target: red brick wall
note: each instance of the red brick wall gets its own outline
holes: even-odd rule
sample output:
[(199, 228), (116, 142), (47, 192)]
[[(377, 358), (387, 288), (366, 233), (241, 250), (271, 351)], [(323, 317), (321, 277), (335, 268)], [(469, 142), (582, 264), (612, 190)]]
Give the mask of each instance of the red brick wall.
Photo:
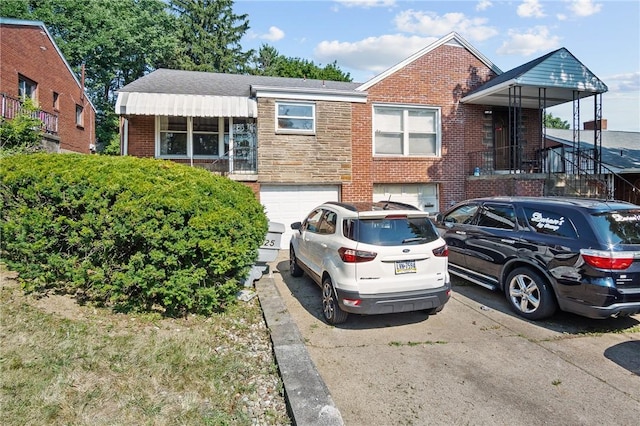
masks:
[[(459, 201), (465, 198), (465, 171), (468, 167), (468, 152), (483, 150), (483, 106), (463, 105), (458, 102), (466, 93), (489, 79), (495, 73), (463, 47), (443, 45), (426, 54), (368, 89), (368, 104), (354, 104), (352, 128), (353, 140), (353, 181), (349, 184), (343, 184), (342, 197), (344, 201), (371, 200), (374, 183), (438, 183), (440, 190), (439, 198), (441, 211), (453, 201)], [(441, 108), (441, 158), (393, 158), (372, 156), (372, 108), (373, 103), (391, 103), (433, 106)]]
[[(127, 154), (130, 155), (140, 157), (155, 157), (155, 116), (130, 116), (125, 117), (128, 121), (128, 141)], [(121, 123), (121, 135), (125, 135), (125, 131)]]
[[(12, 97), (18, 98), (18, 84), (19, 74), (37, 83), (36, 98), (40, 108), (45, 112), (58, 115), (59, 125), (60, 150), (89, 153), (91, 144), (95, 143), (95, 113), (91, 105), (59, 54), (56, 48), (42, 28), (35, 26), (21, 26), (2, 24), (0, 28), (0, 91)], [(76, 127), (76, 104), (84, 107), (84, 127)], [(58, 109), (54, 109), (53, 100), (53, 92), (59, 93)]]
[[(490, 196), (544, 196), (544, 191), (545, 177), (540, 177), (509, 175), (494, 175), (480, 178), (468, 177), (466, 183), (466, 198), (470, 198)], [(458, 202), (464, 199), (459, 199)]]

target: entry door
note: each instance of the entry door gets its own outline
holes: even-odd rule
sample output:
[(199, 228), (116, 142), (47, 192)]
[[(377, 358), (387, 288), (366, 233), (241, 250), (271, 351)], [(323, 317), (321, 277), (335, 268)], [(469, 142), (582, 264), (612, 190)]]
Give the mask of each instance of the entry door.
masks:
[(499, 111), (494, 113), (494, 136), (495, 158), (495, 170), (510, 170), (510, 154), (511, 152), (509, 140), (509, 129), (508, 114), (504, 111)]

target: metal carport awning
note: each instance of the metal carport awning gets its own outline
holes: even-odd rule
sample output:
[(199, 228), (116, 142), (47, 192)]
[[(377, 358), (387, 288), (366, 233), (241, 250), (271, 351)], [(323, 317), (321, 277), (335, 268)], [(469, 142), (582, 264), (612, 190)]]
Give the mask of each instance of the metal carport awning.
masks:
[(115, 109), (119, 115), (142, 115), (167, 116), (214, 117), (257, 117), (257, 103), (255, 99), (245, 97), (177, 94), (156, 93), (120, 92), (117, 99)]

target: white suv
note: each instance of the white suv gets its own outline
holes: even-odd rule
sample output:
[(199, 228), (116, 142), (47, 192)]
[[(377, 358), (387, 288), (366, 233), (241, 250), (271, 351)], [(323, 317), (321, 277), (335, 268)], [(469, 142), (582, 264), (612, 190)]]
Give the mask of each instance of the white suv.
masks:
[(450, 297), (451, 288), (448, 270), (448, 247), (429, 218), (427, 213), (405, 204), (390, 202), (358, 203), (346, 203), (328, 202), (313, 210), (304, 221), (291, 224), (291, 228), (298, 231), (293, 235), (290, 245), (290, 272), (295, 277), (302, 276), (305, 271), (322, 289), (322, 306), (326, 321), (332, 325), (345, 322), (348, 313), (377, 314), (423, 310), (430, 315), (440, 312)]

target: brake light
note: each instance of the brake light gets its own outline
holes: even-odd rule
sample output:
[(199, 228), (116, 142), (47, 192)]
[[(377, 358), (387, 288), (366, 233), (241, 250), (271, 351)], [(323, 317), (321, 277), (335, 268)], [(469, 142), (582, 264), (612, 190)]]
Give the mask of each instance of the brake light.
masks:
[(447, 257), (448, 255), (448, 247), (446, 244), (442, 246), (435, 249), (433, 249), (433, 254), (437, 257)]
[(586, 263), (596, 268), (614, 270), (623, 270), (628, 268), (633, 262), (633, 254), (622, 252), (614, 252), (582, 249), (581, 254)]
[(373, 260), (377, 255), (377, 253), (366, 251), (349, 249), (342, 246), (338, 251), (341, 258), (343, 262), (348, 263), (354, 263), (367, 262)]

